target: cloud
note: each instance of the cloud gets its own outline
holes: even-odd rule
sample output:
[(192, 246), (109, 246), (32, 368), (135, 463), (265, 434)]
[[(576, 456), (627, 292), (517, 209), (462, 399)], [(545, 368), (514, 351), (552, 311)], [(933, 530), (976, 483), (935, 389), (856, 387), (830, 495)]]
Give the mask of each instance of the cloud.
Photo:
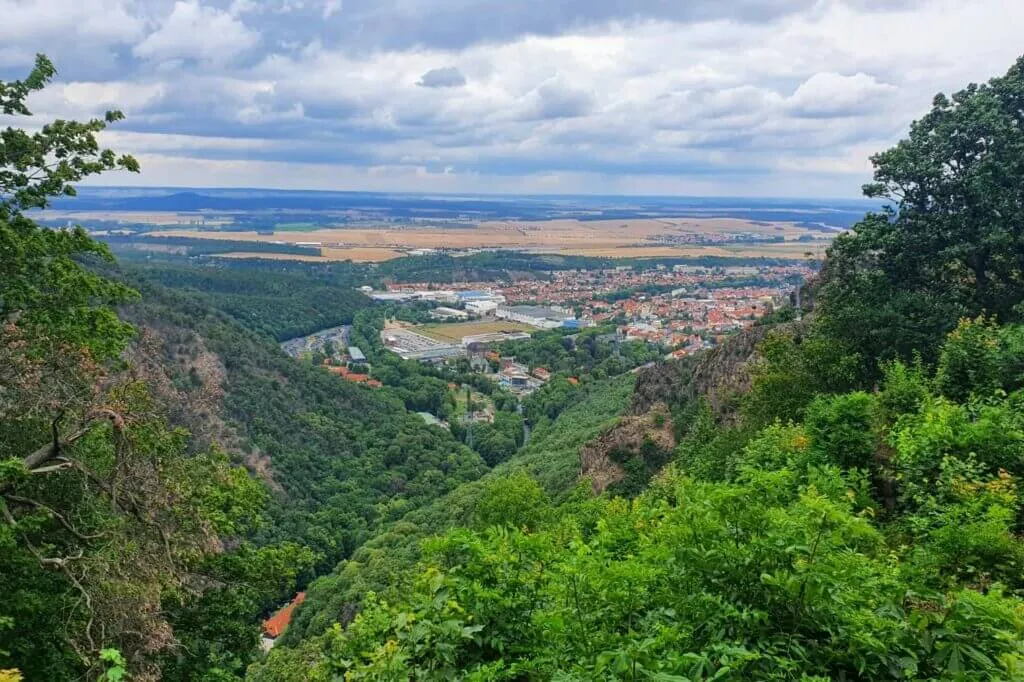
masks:
[(454, 66), (432, 69), (423, 74), (417, 84), (423, 87), (434, 88), (440, 88), (457, 87), (465, 85), (467, 81), (464, 75)]
[[(107, 138), (115, 148), (145, 157), (137, 183), (292, 186), (441, 191), (625, 191), (706, 194), (854, 195), (869, 176), (867, 156), (894, 143), (927, 108), (933, 95), (1002, 73), (1017, 56), (1024, 2), (938, 0), (694, 0), (684, 3), (653, 0), (152, 0), (0, 0), (0, 80), (23, 76), (37, 50), (51, 54), (61, 71), (59, 82), (31, 99), (37, 125), (52, 117), (83, 118), (117, 106), (129, 116)], [(961, 35), (986, 35), (967, 45)]]
[(581, 117), (588, 113), (594, 105), (594, 96), (590, 93), (573, 87), (558, 83), (545, 83), (536, 90), (537, 101), (536, 116), (542, 119)]
[(863, 114), (885, 105), (885, 101), (897, 94), (898, 88), (863, 73), (846, 76), (830, 72), (824, 72), (815, 74), (802, 83), (788, 100), (789, 108), (795, 115), (809, 117), (821, 117), (825, 118)]
[(133, 54), (143, 59), (156, 61), (193, 60), (221, 63), (229, 61), (256, 45), (260, 39), (259, 34), (249, 29), (242, 21), (223, 10), (202, 5), (198, 0), (178, 0), (157, 30), (151, 33), (133, 48)]

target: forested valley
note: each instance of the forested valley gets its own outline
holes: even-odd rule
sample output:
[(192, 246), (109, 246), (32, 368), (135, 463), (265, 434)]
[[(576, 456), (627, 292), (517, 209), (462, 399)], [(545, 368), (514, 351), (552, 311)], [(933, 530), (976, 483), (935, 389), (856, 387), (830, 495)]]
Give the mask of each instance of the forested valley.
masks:
[[(569, 341), (559, 332), (541, 333), (508, 349), (528, 364), (552, 369), (552, 381), (518, 405), (463, 365), (428, 367), (386, 354), (378, 338), (385, 317), (417, 313), (373, 304), (354, 288), (382, 277), (444, 280), (445, 259), (383, 266), (198, 266), (185, 259), (119, 261), (83, 230), (42, 228), (31, 213), (90, 175), (139, 171), (137, 160), (100, 148), (95, 136), (122, 116), (0, 132), (0, 580), (0, 679), (6, 680), (845, 680), (1024, 680), (1024, 509), (1018, 489), (1024, 457), (1024, 59), (1002, 76), (936, 101), (899, 144), (874, 156), (874, 182), (864, 189), (882, 207), (835, 240), (820, 277), (803, 288), (804, 316), (782, 313), (700, 356), (646, 366), (658, 355), (641, 343), (613, 346), (598, 328)], [(384, 385), (378, 390), (340, 380), (315, 363), (287, 358), (275, 342), (346, 323)], [(446, 417), (453, 382), (489, 395), (498, 416), (473, 434), (426, 425), (416, 411)], [(54, 67), (42, 56), (26, 80), (0, 84), (0, 107), (8, 115), (28, 114), (24, 99), (52, 79)], [(270, 654), (259, 651), (259, 622), (299, 589), (309, 595)], [(532, 267), (526, 263), (481, 259), (478, 267)]]

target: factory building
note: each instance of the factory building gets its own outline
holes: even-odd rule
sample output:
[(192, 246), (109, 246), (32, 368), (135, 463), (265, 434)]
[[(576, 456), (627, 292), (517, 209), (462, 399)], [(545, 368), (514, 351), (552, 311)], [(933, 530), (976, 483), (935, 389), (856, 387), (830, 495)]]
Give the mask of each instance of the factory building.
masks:
[(519, 322), (543, 329), (551, 329), (562, 327), (567, 320), (575, 320), (574, 314), (554, 308), (522, 305), (524, 306), (499, 306), (494, 314), (499, 318)]

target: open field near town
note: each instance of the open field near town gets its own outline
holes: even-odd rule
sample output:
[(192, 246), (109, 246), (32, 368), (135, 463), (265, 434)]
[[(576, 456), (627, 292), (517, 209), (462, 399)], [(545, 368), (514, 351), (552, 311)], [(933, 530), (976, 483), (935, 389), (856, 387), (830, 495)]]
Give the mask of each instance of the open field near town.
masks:
[[(590, 221), (562, 220), (522, 222), (502, 221), (483, 222), (474, 227), (338, 228), (278, 231), (273, 234), (260, 234), (254, 231), (220, 231), (197, 229), (177, 229), (154, 232), (152, 236), (181, 237), (243, 241), (319, 244), (324, 259), (339, 260), (380, 261), (399, 256), (401, 251), (435, 248), (508, 248), (538, 252), (622, 257), (711, 255), (745, 257), (756, 256), (803, 257), (805, 252), (821, 252), (830, 241), (831, 234), (784, 222), (771, 223), (728, 218), (681, 218)], [(733, 243), (692, 244), (695, 235), (703, 235), (705, 239), (731, 235), (784, 238), (787, 242), (766, 244)], [(799, 237), (811, 237), (813, 241), (797, 242)]]
[(444, 343), (458, 343), (466, 336), (491, 333), (510, 332), (531, 332), (538, 331), (534, 327), (516, 322), (500, 320), (496, 321), (481, 321), (445, 324), (445, 323), (420, 325), (411, 329), (417, 333)]

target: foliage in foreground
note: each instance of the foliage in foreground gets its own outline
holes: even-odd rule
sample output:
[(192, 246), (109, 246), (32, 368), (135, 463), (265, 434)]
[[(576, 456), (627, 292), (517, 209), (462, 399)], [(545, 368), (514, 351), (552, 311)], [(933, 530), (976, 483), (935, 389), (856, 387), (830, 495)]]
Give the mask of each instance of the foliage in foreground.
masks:
[[(40, 227), (25, 212), (46, 206), (53, 197), (74, 195), (73, 183), (91, 175), (115, 169), (138, 171), (136, 160), (99, 148), (96, 135), (122, 115), (111, 111), (104, 118), (85, 122), (55, 121), (34, 134), (14, 127), (0, 131), (0, 581), (5, 593), (0, 609), (0, 663), (5, 677), (51, 680), (82, 678), (123, 679), (129, 667), (139, 680), (158, 676), (163, 657), (182, 644), (171, 624), (174, 611), (231, 574), (213, 566), (226, 560), (224, 550), (259, 524), (267, 491), (243, 469), (232, 465), (217, 446), (200, 447), (168, 421), (168, 407), (155, 399), (150, 385), (121, 357), (136, 329), (119, 318), (113, 306), (135, 298), (136, 292), (86, 266), (112, 260), (109, 251), (79, 228), (54, 230)], [(0, 82), (0, 111), (8, 115), (29, 115), (24, 98), (43, 87), (56, 71), (42, 55), (25, 81)], [(237, 649), (236, 671), (257, 643), (252, 635)], [(283, 576), (272, 592), (289, 586)], [(261, 607), (258, 603), (247, 616), (253, 620)]]
[[(941, 394), (944, 378), (893, 363), (880, 390), (819, 398), (807, 409), (804, 423), (767, 425), (726, 455), (732, 462), (729, 472), (710, 481), (676, 463), (638, 500), (572, 498), (554, 509), (515, 477), (492, 489), (509, 515), (492, 518), (486, 528), (454, 530), (425, 544), (425, 556), (411, 589), (400, 595), (368, 595), (358, 616), (346, 627), (336, 626), (317, 641), (310, 679), (387, 680), (629, 680), (1024, 679), (1024, 545), (1017, 538), (1022, 510), (1017, 484), (1024, 471), (1024, 397), (1019, 380), (1010, 394), (977, 383), (961, 403)], [(943, 349), (947, 358), (967, 336), (988, 348), (995, 337), (1021, 331), (966, 321)], [(266, 679), (289, 679), (265, 669)]]

